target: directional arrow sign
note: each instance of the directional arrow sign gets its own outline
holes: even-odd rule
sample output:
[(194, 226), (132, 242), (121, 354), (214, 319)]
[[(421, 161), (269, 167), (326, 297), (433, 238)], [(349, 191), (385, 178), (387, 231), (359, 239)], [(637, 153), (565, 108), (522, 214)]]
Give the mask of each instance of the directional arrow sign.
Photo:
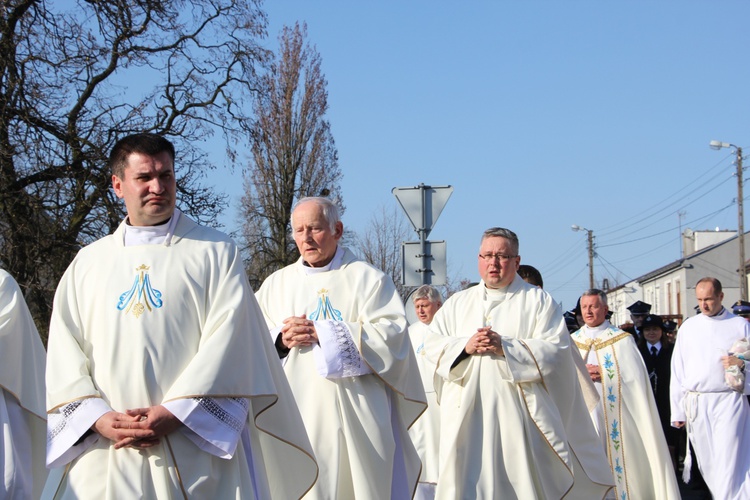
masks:
[(428, 236), (435, 224), (453, 191), (452, 186), (427, 186), (421, 183), (419, 186), (411, 187), (397, 187), (392, 189), (392, 192), (402, 207), (417, 233), (422, 234), (425, 239)]

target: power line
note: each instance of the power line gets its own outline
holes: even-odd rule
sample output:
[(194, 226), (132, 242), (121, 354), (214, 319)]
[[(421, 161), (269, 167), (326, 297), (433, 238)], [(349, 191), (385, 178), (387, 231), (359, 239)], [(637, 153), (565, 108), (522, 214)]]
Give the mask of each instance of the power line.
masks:
[[(702, 173), (696, 178), (669, 196), (663, 198), (657, 203), (625, 220), (600, 229), (600, 235), (606, 236), (626, 229), (642, 221), (659, 214), (661, 210), (657, 211), (646, 217), (617, 229), (607, 232), (606, 231), (610, 229), (615, 228), (645, 214), (649, 213), (663, 205), (668, 205), (670, 200), (684, 193), (685, 190), (696, 183), (704, 183), (707, 175), (720, 167), (723, 167), (723, 163), (733, 155), (729, 154), (721, 159), (707, 171)], [(702, 184), (690, 193), (693, 192), (706, 184)]]
[(572, 277), (569, 280), (562, 284), (557, 286), (557, 287), (550, 289), (550, 292), (553, 292), (558, 291), (563, 287), (569, 284), (574, 280), (577, 278), (579, 278), (581, 273), (582, 273), (586, 270), (587, 266), (588, 265), (583, 265), (585, 266)]
[[(604, 245), (597, 245), (597, 248), (604, 248), (632, 243), (657, 236), (665, 234), (671, 231), (674, 231), (678, 227), (673, 227), (663, 231), (661, 231), (650, 235), (621, 242), (612, 243)], [(718, 210), (707, 215), (691, 221), (685, 224), (691, 224), (696, 223), (708, 218), (716, 215), (729, 208), (735, 204), (734, 200), (730, 204)], [(746, 198), (744, 199), (750, 198), (750, 196)]]
[(675, 244), (673, 240), (670, 240), (665, 243), (661, 245), (652, 248), (648, 251), (634, 256), (629, 257), (629, 258), (617, 261), (614, 263), (618, 264), (631, 261), (631, 260), (640, 259), (645, 256), (649, 254), (653, 253), (669, 245)]

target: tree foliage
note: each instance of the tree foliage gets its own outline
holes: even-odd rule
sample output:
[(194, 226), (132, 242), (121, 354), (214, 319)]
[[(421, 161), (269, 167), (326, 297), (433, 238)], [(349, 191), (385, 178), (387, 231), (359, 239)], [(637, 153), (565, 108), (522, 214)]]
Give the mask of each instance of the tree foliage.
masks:
[(338, 163), (338, 155), (328, 121), (324, 118), (328, 109), (327, 82), (322, 72), (320, 54), (306, 41), (307, 35), (306, 26), (297, 24), (293, 27), (284, 27), (279, 36), (279, 52), (266, 74), (261, 77), (260, 91), (255, 98), (253, 108), (255, 120), (248, 131), (251, 143), (252, 159), (245, 181), (245, 194), (242, 199), (241, 213), (243, 238), (247, 249), (247, 271), (252, 286), (256, 288), (273, 272), (295, 261), (299, 256), (291, 233), (289, 220), (294, 202), (305, 196), (328, 196), (336, 202), (342, 213), (344, 209), (339, 182), (342, 176)]
[(391, 277), (396, 285), (402, 300), (405, 300), (412, 288), (402, 285), (402, 270), (401, 247), (403, 242), (413, 238), (414, 234), (411, 227), (406, 221), (405, 217), (395, 205), (391, 209), (381, 206), (379, 210), (373, 213), (367, 226), (364, 231), (355, 237), (355, 248), (360, 257)]
[(110, 175), (105, 166), (107, 154), (118, 137), (135, 132), (156, 132), (169, 137), (177, 146), (178, 204), (186, 213), (203, 222), (211, 221), (224, 205), (223, 198), (200, 186), (201, 179), (213, 165), (199, 144), (218, 131), (223, 132), (230, 155), (233, 135), (245, 120), (243, 98), (251, 96), (256, 84), (256, 69), (268, 56), (256, 41), (265, 35), (265, 17), (255, 0), (81, 0), (74, 2), (46, 2), (42, 0), (4, 0), (0, 20), (0, 262), (21, 284), (42, 332), (46, 330), (55, 285), (78, 248), (112, 231), (123, 217), (123, 210), (110, 188)]

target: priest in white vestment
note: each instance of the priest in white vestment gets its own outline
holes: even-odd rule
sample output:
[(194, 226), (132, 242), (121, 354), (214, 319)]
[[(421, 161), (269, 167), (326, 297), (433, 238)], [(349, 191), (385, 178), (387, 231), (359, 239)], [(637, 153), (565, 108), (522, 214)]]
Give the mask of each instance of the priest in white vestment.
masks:
[(407, 333), (404, 309), (392, 280), (379, 270), (355, 257), (350, 251), (337, 244), (344, 230), (336, 206), (327, 198), (302, 198), (293, 209), (291, 220), (292, 231), (301, 256), (297, 262), (270, 275), (257, 292), (257, 297), (280, 355), (320, 467), (320, 476), (307, 498), (336, 499), (400, 499), (413, 497), (420, 471), (420, 462), (407, 430), (426, 407), (425, 396), (411, 343)]
[[(714, 278), (702, 278), (695, 287), (701, 314), (687, 319), (680, 327), (672, 357), (672, 372), (670, 385), (671, 419), (674, 427), (686, 426), (689, 440), (693, 447), (702, 476), (715, 499), (737, 500), (750, 498), (750, 411), (746, 395), (750, 394), (750, 377), (746, 377), (744, 390), (740, 392), (730, 389), (725, 382), (725, 368), (732, 364), (746, 370), (746, 362), (729, 354), (733, 343), (742, 338), (750, 338), (750, 322), (729, 312), (722, 306), (723, 294), (720, 282)], [(691, 462), (686, 457), (683, 478), (689, 478)]]
[(664, 436), (645, 364), (632, 335), (611, 325), (606, 319), (608, 310), (605, 293), (595, 288), (584, 293), (579, 301), (585, 325), (572, 334), (572, 339), (580, 351), (600, 396), (600, 403), (592, 413), (592, 419), (606, 450), (615, 483), (615, 498), (619, 500), (626, 499), (643, 499), (666, 500), (680, 498), (680, 493), (672, 462)]
[(439, 291), (430, 285), (423, 285), (412, 293), (411, 297), (418, 321), (409, 325), (409, 333), (415, 353), (427, 400), (428, 408), (409, 430), (409, 434), (416, 448), (422, 463), (422, 470), (414, 500), (425, 500), (434, 499), (436, 486), (438, 481), (439, 465), (440, 411), (438, 404), (433, 380), (436, 367), (427, 357), (424, 347), (425, 338), (429, 330), (428, 326), (443, 303)]
[(48, 345), (47, 379), (48, 435), (47, 461), (51, 471), (42, 498), (82, 499), (162, 498), (239, 499), (300, 498), (314, 483), (317, 469), (300, 417), (246, 277), (238, 249), (230, 238), (215, 230), (197, 225), (175, 209), (174, 148), (170, 142), (156, 134), (137, 134), (118, 140), (110, 157), (114, 193), (125, 201), (128, 217), (114, 233), (80, 250), (60, 281), (55, 298)]
[(0, 352), (2, 356), (0, 367), (0, 464), (4, 477), (0, 487), (0, 498), (23, 499), (39, 498), (46, 477), (45, 458), (46, 417), (44, 393), (45, 350), (20, 288), (13, 278), (4, 270), (0, 269)]
[(425, 345), (428, 355), (437, 365), (435, 381), (441, 412), (440, 468), (436, 499), (472, 498), (533, 499), (602, 499), (614, 483), (586, 408), (571, 354), (570, 338), (560, 308), (548, 293), (525, 282), (516, 273), (520, 261), (517, 235), (505, 228), (492, 228), (483, 233), (478, 266), (482, 280), (478, 285), (451, 296), (435, 315)]

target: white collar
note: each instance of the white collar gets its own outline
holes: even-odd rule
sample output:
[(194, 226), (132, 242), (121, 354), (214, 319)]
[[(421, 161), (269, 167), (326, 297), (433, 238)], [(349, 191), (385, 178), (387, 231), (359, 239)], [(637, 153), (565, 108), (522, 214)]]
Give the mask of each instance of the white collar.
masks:
[(611, 326), (608, 320), (604, 319), (606, 320), (599, 325), (594, 327), (590, 327), (585, 324), (582, 330), (584, 334), (593, 339), (597, 338), (601, 334), (605, 331)]
[(654, 344), (650, 344), (652, 343), (648, 342), (647, 341), (649, 353), (652, 350), (650, 349), (654, 347), (657, 349), (657, 353), (661, 350), (662, 346), (662, 345), (661, 341), (658, 341)]
[(337, 270), (341, 267), (343, 259), (344, 250), (341, 246), (337, 246), (337, 249), (335, 254), (331, 261), (325, 266), (313, 268), (305, 264), (303, 259), (301, 262), (301, 267), (303, 271), (306, 275), (310, 275), (333, 270)]
[(171, 218), (165, 223), (155, 226), (133, 226), (125, 223), (124, 232), (124, 246), (149, 245), (158, 245), (162, 244), (169, 246), (172, 238), (174, 234), (174, 230), (181, 213), (178, 209), (175, 209)]

